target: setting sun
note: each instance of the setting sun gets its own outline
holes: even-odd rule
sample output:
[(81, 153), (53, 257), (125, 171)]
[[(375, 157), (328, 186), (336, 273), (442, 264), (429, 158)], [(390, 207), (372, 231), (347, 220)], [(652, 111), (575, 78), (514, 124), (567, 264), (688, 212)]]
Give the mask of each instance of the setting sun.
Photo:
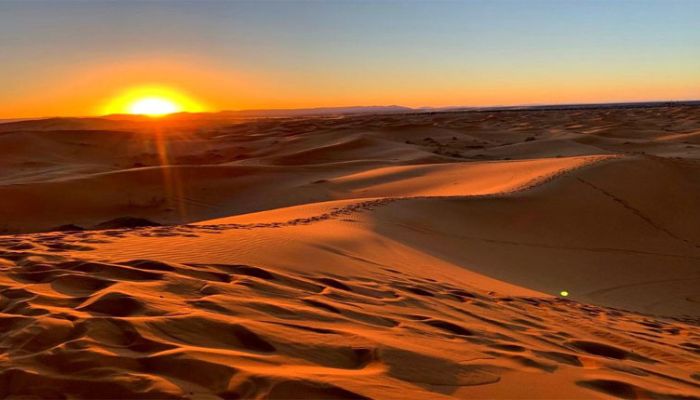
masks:
[(150, 97), (138, 100), (129, 106), (129, 113), (132, 114), (155, 116), (160, 116), (175, 113), (181, 111), (181, 109), (178, 105), (167, 99)]
[(168, 87), (149, 85), (151, 86), (141, 86), (128, 89), (108, 101), (102, 110), (102, 114), (124, 114), (143, 115), (155, 117), (181, 112), (199, 112), (206, 111), (206, 108), (188, 96), (179, 91)]

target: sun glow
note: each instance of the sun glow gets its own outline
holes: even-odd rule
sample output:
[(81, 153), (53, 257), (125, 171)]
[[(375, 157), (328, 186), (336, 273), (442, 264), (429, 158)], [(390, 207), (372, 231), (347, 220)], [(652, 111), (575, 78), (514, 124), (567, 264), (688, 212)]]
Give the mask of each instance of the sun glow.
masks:
[(178, 105), (167, 99), (151, 97), (138, 100), (129, 106), (129, 114), (135, 114), (153, 116), (160, 116), (181, 111), (180, 107)]
[(182, 93), (170, 88), (159, 86), (141, 86), (143, 87), (132, 88), (125, 91), (108, 102), (103, 109), (103, 114), (123, 114), (144, 115), (152, 117), (157, 117), (180, 112), (198, 112), (205, 111), (205, 107)]

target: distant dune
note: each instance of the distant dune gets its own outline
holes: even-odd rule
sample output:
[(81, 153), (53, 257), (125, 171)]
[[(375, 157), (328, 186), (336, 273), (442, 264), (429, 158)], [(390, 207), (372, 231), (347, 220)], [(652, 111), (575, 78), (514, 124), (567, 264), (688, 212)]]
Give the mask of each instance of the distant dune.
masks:
[(287, 117), (310, 116), (343, 115), (363, 114), (372, 113), (392, 113), (413, 111), (413, 109), (406, 107), (392, 105), (394, 106), (364, 106), (342, 107), (327, 107), (294, 109), (265, 109), (253, 110), (225, 111), (218, 114), (224, 117)]
[(273, 399), (624, 398), (700, 399), (700, 169), (700, 106), (690, 103), (421, 112), (400, 107), (360, 107), (302, 110), (274, 110), (174, 116), (160, 120), (141, 118), (65, 118), (0, 123), (0, 298), (1, 316), (0, 395), (48, 398), (269, 398)]

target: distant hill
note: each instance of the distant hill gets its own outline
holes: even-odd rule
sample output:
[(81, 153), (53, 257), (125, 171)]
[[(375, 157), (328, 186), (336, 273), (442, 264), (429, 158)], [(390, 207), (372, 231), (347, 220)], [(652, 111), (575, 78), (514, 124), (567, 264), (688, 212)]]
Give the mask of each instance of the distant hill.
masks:
[(309, 116), (320, 116), (343, 115), (371, 113), (383, 113), (406, 112), (416, 111), (412, 108), (401, 106), (391, 105), (389, 106), (362, 106), (340, 107), (325, 107), (313, 108), (291, 109), (269, 109), (230, 111), (224, 111), (216, 114), (224, 116), (247, 117), (286, 117)]
[(96, 117), (61, 117), (26, 119), (0, 119), (0, 132), (24, 131), (79, 130), (114, 131), (127, 131), (149, 129), (156, 121), (158, 126), (168, 126), (186, 129), (193, 127), (224, 125), (228, 121), (261, 118), (285, 118), (345, 116), (367, 114), (390, 114), (462, 112), (503, 111), (531, 111), (595, 109), (642, 108), (655, 107), (700, 106), (700, 101), (659, 101), (652, 102), (542, 105), (501, 106), (479, 107), (427, 107), (413, 108), (395, 105), (381, 106), (326, 107), (294, 109), (259, 109), (215, 112), (211, 113), (179, 113), (156, 119), (138, 115), (118, 114)]
[(366, 114), (416, 112), (411, 107), (393, 106), (369, 106), (331, 107), (296, 109), (273, 109), (226, 111), (207, 113), (181, 113), (175, 114), (155, 120), (145, 116), (124, 114), (116, 114), (97, 117), (62, 117), (4, 120), (0, 120), (0, 132), (20, 131), (79, 130), (129, 130), (143, 127), (144, 122), (158, 121), (162, 124), (174, 123), (181, 127), (185, 126), (190, 122), (194, 123), (211, 122), (216, 124), (227, 120), (257, 118), (278, 118), (351, 115)]
[(144, 117), (134, 116), (130, 119), (118, 120), (102, 117), (87, 117), (83, 118), (73, 117), (57, 117), (42, 119), (34, 119), (9, 122), (4, 123), (0, 120), (0, 132), (23, 131), (40, 131), (63, 130), (126, 130), (132, 128), (134, 124), (144, 120)]

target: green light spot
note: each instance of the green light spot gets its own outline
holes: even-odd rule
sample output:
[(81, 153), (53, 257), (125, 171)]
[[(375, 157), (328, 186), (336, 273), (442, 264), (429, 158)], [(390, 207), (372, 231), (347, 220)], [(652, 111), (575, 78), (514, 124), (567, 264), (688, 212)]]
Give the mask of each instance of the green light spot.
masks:
[(565, 290), (563, 291), (561, 291), (560, 294), (562, 297), (567, 297), (569, 294), (569, 292)]

